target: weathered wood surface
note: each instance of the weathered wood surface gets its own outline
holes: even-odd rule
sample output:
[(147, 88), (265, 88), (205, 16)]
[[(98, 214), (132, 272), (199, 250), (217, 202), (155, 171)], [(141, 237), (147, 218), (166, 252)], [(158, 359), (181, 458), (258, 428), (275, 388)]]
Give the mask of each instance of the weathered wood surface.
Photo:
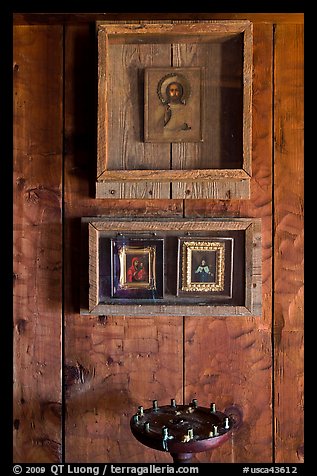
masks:
[[(17, 14), (14, 21), (36, 23), (33, 27), (16, 27), (14, 42), (14, 155), (14, 334), (14, 462), (58, 462), (61, 454), (61, 416), (60, 351), (62, 294), (61, 224), (62, 124), (62, 63), (63, 47), (61, 22), (65, 24), (65, 118), (64, 141), (65, 158), (64, 285), (65, 330), (65, 455), (66, 461), (171, 462), (169, 455), (147, 449), (131, 437), (127, 421), (139, 404), (150, 405), (154, 397), (166, 404), (172, 398), (187, 402), (196, 397), (202, 406), (215, 400), (220, 411), (230, 406), (234, 412), (243, 412), (243, 425), (233, 438), (212, 454), (200, 453), (196, 461), (255, 462), (296, 462), (303, 460), (303, 422), (302, 317), (303, 305), (302, 254), (303, 223), (302, 178), (302, 47), (301, 38), (303, 14), (227, 14), (221, 18), (247, 18), (254, 21), (253, 158), (250, 200), (129, 200), (94, 199), (96, 167), (95, 153), (96, 89), (95, 34), (93, 22), (97, 19), (135, 19), (137, 14), (85, 15), (55, 15)], [(261, 319), (248, 317), (145, 317), (140, 318), (80, 316), (80, 263), (87, 259), (80, 249), (81, 217), (104, 215), (115, 217), (183, 217), (183, 211), (186, 217), (257, 217), (262, 219), (262, 283), (263, 315)], [(274, 171), (275, 234), (274, 376), (272, 372), (273, 352), (271, 348), (272, 316), (272, 135), (276, 135)], [(272, 97), (273, 22), (275, 27), (275, 101)], [(177, 14), (179, 18), (220, 18), (221, 14)], [(272, 105), (276, 108), (273, 132)], [(42, 22), (51, 22), (50, 26), (38, 25)]]
[[(98, 169), (97, 177), (105, 170), (162, 169), (169, 169), (170, 161), (170, 144), (155, 144), (145, 143), (143, 137), (143, 86), (144, 68), (150, 66), (164, 66), (170, 63), (170, 57), (171, 53), (169, 45), (135, 44), (128, 45), (122, 44), (112, 44), (103, 30), (99, 30), (99, 53), (98, 76), (99, 80), (98, 101)], [(139, 184), (124, 183), (124, 187), (110, 187), (110, 194), (115, 194), (120, 198), (169, 198), (170, 188), (168, 183), (162, 184), (158, 187), (151, 183)], [(108, 196), (105, 186), (101, 187), (97, 180), (97, 196)]]
[(65, 74), (66, 93), (65, 98), (65, 134), (67, 141), (65, 161), (65, 352), (66, 413), (65, 432), (65, 459), (70, 462), (137, 462), (170, 461), (170, 456), (149, 450), (136, 441), (130, 432), (129, 420), (139, 405), (150, 406), (153, 398), (169, 404), (170, 398), (182, 399), (182, 317), (152, 317), (140, 319), (119, 317), (115, 318), (80, 316), (80, 262), (84, 267), (86, 259), (81, 250), (81, 217), (94, 215), (123, 216), (130, 218), (143, 216), (148, 217), (154, 216), (177, 217), (183, 215), (183, 201), (153, 200), (95, 200), (89, 192), (89, 185), (95, 181), (95, 165), (91, 158), (94, 137), (93, 133), (94, 109), (91, 105), (94, 92), (86, 86), (93, 84), (92, 59), (94, 55), (94, 32), (85, 25), (66, 27)]
[(202, 99), (203, 142), (192, 144), (172, 144), (173, 169), (185, 170), (190, 169), (221, 169), (241, 169), (251, 175), (251, 158), (252, 114), (251, 101), (253, 48), (252, 41), (252, 25), (245, 24), (243, 36), (237, 35), (228, 41), (191, 44), (173, 44), (173, 66), (181, 67), (196, 66), (202, 68), (204, 89)]
[(152, 400), (157, 399), (162, 405), (170, 404), (170, 397), (182, 401), (182, 318), (155, 317), (144, 319), (120, 317), (116, 318), (98, 317), (91, 318), (84, 316), (68, 316), (67, 337), (66, 381), (67, 403), (66, 459), (70, 462), (127, 462), (131, 463), (150, 462), (171, 462), (170, 455), (151, 450), (137, 442), (130, 431), (129, 422), (132, 415), (136, 412), (139, 405), (146, 407), (152, 407)]
[(304, 139), (303, 128), (304, 115), (303, 96), (304, 81), (303, 60), (303, 26), (283, 26), (277, 25), (275, 32), (276, 53), (275, 58), (275, 93), (274, 100), (276, 113), (275, 128), (274, 161), (275, 179), (274, 195), (275, 199), (274, 284), (275, 297), (274, 318), (275, 406), (274, 410), (276, 425), (274, 429), (276, 440), (276, 462), (301, 462), (301, 448), (304, 442), (303, 427), (303, 357), (304, 287), (303, 262), (304, 236), (303, 218), (304, 196), (303, 143)]
[[(145, 218), (141, 221), (136, 219), (132, 222), (126, 219), (121, 220), (103, 219), (102, 217), (94, 219), (94, 217), (87, 217), (83, 220), (93, 223), (92, 224), (97, 230), (102, 231), (117, 230), (126, 232), (130, 230), (136, 232), (145, 230), (150, 232), (161, 231), (173, 231), (177, 230), (181, 233), (203, 231), (214, 231), (237, 230), (245, 230), (252, 224), (253, 220), (250, 218), (237, 218), (233, 219), (227, 218), (223, 220), (218, 219), (214, 220), (207, 219), (205, 220), (181, 220), (163, 219), (161, 220), (157, 219)], [(256, 221), (260, 227), (259, 221), (257, 219)], [(260, 231), (258, 227), (256, 231)]]
[(15, 463), (52, 463), (61, 461), (62, 396), (61, 387), (62, 249), (61, 199), (62, 153), (62, 26), (20, 26), (14, 28), (13, 56), (14, 64), (14, 100), (13, 104), (14, 124), (14, 224), (13, 235), (14, 261), (13, 265), (14, 275), (13, 305), (14, 315), (14, 355), (13, 360), (14, 394), (13, 407), (14, 411), (13, 450)]
[(185, 401), (190, 402), (193, 398), (197, 398), (199, 405), (209, 406), (211, 402), (216, 402), (217, 408), (221, 411), (231, 408), (229, 412), (233, 415), (237, 414), (242, 416), (242, 425), (239, 430), (235, 431), (231, 439), (222, 446), (216, 449), (211, 453), (206, 452), (197, 454), (196, 459), (200, 462), (224, 462), (228, 463), (245, 462), (272, 462), (271, 393), (271, 379), (272, 361), (270, 332), (261, 329), (258, 318), (243, 318), (243, 320), (232, 317), (214, 318), (201, 318), (197, 317), (185, 319)]
[(197, 219), (208, 216), (256, 216), (262, 219), (262, 299), (263, 311), (261, 319), (247, 317), (239, 319), (233, 317), (217, 318), (202, 318), (192, 317), (185, 320), (185, 401), (197, 398), (204, 405), (215, 400), (220, 410), (230, 407), (243, 414), (243, 424), (230, 441), (210, 454), (195, 455), (200, 462), (271, 462), (273, 457), (272, 426), (272, 359), (271, 336), (272, 302), (272, 178), (271, 174), (272, 128), (272, 74), (273, 32), (270, 25), (254, 25), (253, 129), (253, 175), (251, 181), (251, 201), (237, 200), (220, 201), (210, 200), (185, 200), (185, 216)]
[[(180, 21), (160, 23), (97, 24), (98, 45), (98, 88), (97, 169), (96, 197), (141, 198), (249, 198), (249, 176), (251, 172), (251, 143), (252, 119), (251, 96), (252, 64), (252, 25), (248, 21), (188, 23)], [(203, 75), (201, 107), (202, 113), (203, 142), (175, 144), (144, 142), (144, 96), (144, 67), (200, 67)], [(246, 180), (238, 181), (242, 173), (246, 176)], [(227, 176), (231, 178), (230, 185), (225, 184)], [(211, 186), (200, 181), (211, 181)]]
[[(99, 50), (98, 77), (98, 158), (97, 162), (98, 166), (97, 177), (105, 170), (111, 170), (156, 169), (161, 168), (169, 169), (170, 161), (170, 149), (169, 144), (155, 144), (145, 143), (143, 137), (143, 84), (144, 68), (150, 66), (164, 66), (170, 63), (170, 57), (171, 53), (169, 45), (135, 44), (128, 45), (122, 44), (112, 44), (103, 30), (99, 30), (98, 46)], [(151, 189), (152, 193), (145, 194), (140, 186), (126, 184), (119, 188), (112, 188), (119, 198), (169, 198), (169, 184), (165, 183), (157, 187), (150, 184), (145, 184), (147, 193)], [(97, 196), (100, 196), (102, 189), (97, 181)]]
[(95, 227), (89, 225), (88, 233), (89, 247), (89, 264), (88, 268), (89, 284), (89, 310), (93, 309), (99, 302), (99, 284), (98, 280), (99, 262), (99, 235)]
[(196, 169), (193, 167), (189, 170), (137, 170), (137, 175), (134, 174), (135, 171), (128, 170), (112, 171), (106, 171), (99, 177), (99, 181), (120, 180), (124, 182), (143, 180), (158, 180), (163, 182), (173, 180), (193, 180), (198, 179), (202, 181), (219, 180), (227, 181), (242, 180), (246, 180), (250, 177), (243, 169), (219, 169), (215, 170), (201, 169)]

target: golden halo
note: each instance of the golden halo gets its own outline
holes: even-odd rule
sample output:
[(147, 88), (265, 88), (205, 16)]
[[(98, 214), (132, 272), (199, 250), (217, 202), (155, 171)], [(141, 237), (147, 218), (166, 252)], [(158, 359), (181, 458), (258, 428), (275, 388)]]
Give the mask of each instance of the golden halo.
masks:
[(183, 75), (174, 71), (173, 73), (169, 73), (162, 77), (159, 82), (157, 88), (157, 93), (159, 98), (163, 105), (168, 104), (168, 99), (166, 93), (166, 89), (168, 85), (174, 82), (180, 83), (183, 89), (183, 94), (181, 100), (182, 103), (185, 104), (190, 96), (191, 92), (190, 84), (187, 78)]

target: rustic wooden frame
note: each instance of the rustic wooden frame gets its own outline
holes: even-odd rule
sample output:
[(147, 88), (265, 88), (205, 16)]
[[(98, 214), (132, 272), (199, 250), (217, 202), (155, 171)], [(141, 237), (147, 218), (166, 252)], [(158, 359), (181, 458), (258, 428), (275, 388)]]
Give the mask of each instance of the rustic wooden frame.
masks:
[[(250, 181), (252, 174), (252, 74), (253, 68), (252, 23), (246, 19), (236, 21), (180, 22), (145, 22), (123, 23), (118, 22), (108, 23), (97, 22), (98, 56), (98, 117), (97, 140), (97, 165), (96, 198), (177, 198), (214, 198), (218, 199), (241, 198), (250, 198)], [(133, 41), (137, 38), (140, 42), (153, 38), (153, 42), (166, 42), (168, 37), (181, 42), (205, 41), (210, 38), (215, 39), (227, 39), (242, 32), (244, 36), (243, 55), (243, 164), (241, 169), (191, 169), (153, 170), (149, 169), (127, 170), (108, 170), (108, 120), (110, 113), (107, 100), (108, 95), (107, 70), (109, 42), (114, 41), (118, 43)], [(200, 187), (197, 193), (197, 183)], [(191, 192), (195, 188), (195, 193)]]
[[(82, 219), (82, 223), (88, 225), (89, 271), (89, 309), (81, 309), (81, 314), (132, 316), (164, 315), (171, 316), (191, 316), (195, 315), (204, 316), (260, 316), (262, 311), (262, 285), (261, 220), (248, 218), (227, 219), (181, 220), (158, 220), (148, 219), (132, 221), (128, 219), (115, 220), (103, 217), (87, 217)], [(188, 234), (193, 237), (196, 233), (218, 231), (231, 231), (229, 230), (241, 231), (245, 232), (245, 302), (243, 306), (221, 305), (199, 304), (172, 304), (161, 302), (148, 303), (144, 305), (129, 303), (99, 303), (99, 238), (103, 233), (109, 237), (113, 234), (125, 234), (138, 236), (145, 233), (152, 234), (177, 233), (180, 237)]]

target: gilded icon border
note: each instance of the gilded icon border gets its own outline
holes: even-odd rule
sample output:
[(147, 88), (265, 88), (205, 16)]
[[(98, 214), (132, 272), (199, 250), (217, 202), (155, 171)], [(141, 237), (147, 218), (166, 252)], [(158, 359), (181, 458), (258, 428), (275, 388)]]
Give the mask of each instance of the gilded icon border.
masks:
[[(119, 264), (120, 262), (119, 279), (118, 288), (123, 289), (156, 289), (156, 247), (152, 246), (142, 247), (144, 246), (135, 246), (123, 245), (118, 250)], [(147, 255), (147, 265), (144, 271), (144, 278), (139, 281), (129, 281), (128, 264), (128, 259), (131, 254), (132, 258), (139, 258), (139, 262), (142, 263), (145, 255)]]
[[(219, 292), (224, 291), (225, 283), (225, 243), (217, 241), (184, 241), (182, 244), (182, 272), (181, 291), (197, 292)], [(193, 253), (198, 251), (199, 252), (205, 252), (205, 254), (214, 253), (216, 254), (216, 260), (214, 277), (214, 281), (199, 283), (192, 280), (193, 268)]]
[(123, 299), (127, 300), (140, 299), (162, 299), (164, 294), (164, 240), (147, 238), (123, 236), (118, 236), (111, 239), (111, 296), (116, 299)]

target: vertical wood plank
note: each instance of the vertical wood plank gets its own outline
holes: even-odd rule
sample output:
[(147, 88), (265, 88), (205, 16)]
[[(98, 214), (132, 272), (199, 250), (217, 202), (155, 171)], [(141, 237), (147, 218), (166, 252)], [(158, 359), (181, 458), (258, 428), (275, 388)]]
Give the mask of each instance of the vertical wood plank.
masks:
[(97, 279), (99, 267), (99, 254), (98, 239), (99, 239), (97, 230), (91, 225), (89, 225), (88, 233), (89, 247), (89, 252), (91, 256), (89, 256), (89, 269), (88, 273), (89, 277), (89, 310), (92, 310), (98, 304), (99, 300), (99, 284)]
[(272, 25), (254, 24), (253, 81), (253, 133), (252, 144), (253, 158), (252, 163), (253, 175), (251, 179), (251, 200), (245, 200), (184, 200), (185, 216), (190, 217), (256, 217), (261, 218), (262, 226), (262, 295), (264, 312), (263, 317), (266, 328), (270, 328), (272, 316), (271, 312), (272, 308), (272, 133), (272, 75), (273, 35)]
[(67, 25), (65, 35), (65, 134), (67, 147), (65, 157), (65, 240), (64, 263), (65, 285), (65, 370), (66, 398), (65, 457), (68, 462), (110, 462), (170, 461), (169, 455), (149, 450), (136, 441), (130, 432), (129, 421), (139, 405), (150, 406), (155, 398), (168, 403), (170, 398), (182, 399), (182, 318), (127, 318), (123, 317), (109, 318), (105, 316), (93, 317), (80, 315), (80, 270), (88, 270), (88, 249), (81, 249), (81, 217), (102, 215), (134, 217), (147, 216), (183, 216), (182, 200), (118, 200), (114, 194), (112, 199), (94, 199), (89, 185), (95, 181), (95, 165), (91, 159), (95, 135), (92, 125), (95, 120), (94, 97), (96, 92), (93, 88), (95, 67), (94, 62), (95, 32), (86, 25)]
[(275, 32), (275, 92), (274, 96), (275, 112), (275, 133), (274, 161), (275, 179), (274, 183), (275, 215), (274, 265), (275, 301), (274, 310), (275, 388), (275, 441), (277, 462), (300, 462), (303, 443), (303, 297), (304, 278), (303, 273), (303, 243), (304, 239), (303, 218), (303, 181), (304, 177), (303, 150), (303, 25), (277, 25)]
[(196, 316), (192, 318), (186, 318), (185, 325), (185, 402), (190, 402), (193, 398), (197, 398), (200, 405), (209, 407), (211, 402), (215, 402), (217, 407), (221, 411), (231, 408), (229, 413), (242, 416), (242, 424), (239, 430), (234, 431), (231, 439), (223, 445), (212, 452), (207, 452), (196, 454), (197, 462), (239, 463), (244, 462), (272, 462), (271, 394), (271, 370), (272, 366), (271, 345), (271, 336), (269, 330), (259, 330), (258, 318), (239, 318), (229, 317), (217, 318)]
[[(170, 462), (169, 455), (148, 450), (132, 439), (127, 422), (139, 404), (150, 405), (152, 397), (168, 404), (170, 396), (181, 400), (182, 372), (182, 318), (115, 318), (79, 316), (80, 217), (84, 215), (139, 216), (182, 216), (182, 200), (116, 200), (94, 200), (90, 186), (95, 180), (94, 150), (95, 96), (94, 32), (86, 23), (79, 26), (67, 26), (66, 48), (65, 141), (66, 154), (65, 175), (65, 264), (66, 354), (65, 374), (67, 397), (66, 458), (70, 461), (106, 461), (129, 462), (151, 461)], [(62, 64), (62, 26), (16, 26), (14, 34), (14, 394), (14, 462), (56, 462), (60, 461), (61, 417), (60, 354), (61, 320), (61, 262)], [(262, 218), (262, 249), (263, 319), (211, 318), (193, 317), (185, 320), (185, 402), (197, 397), (202, 406), (216, 400), (219, 410), (231, 405), (243, 413), (243, 424), (230, 441), (210, 454), (197, 455), (198, 461), (245, 462), (272, 461), (271, 393), (272, 243), (271, 163), (272, 145), (271, 114), (272, 94), (272, 25), (256, 23), (254, 27), (253, 175), (251, 182), (251, 200), (185, 200), (186, 216), (254, 216)], [(276, 462), (301, 462), (303, 443), (303, 323), (303, 195), (302, 26), (277, 24), (275, 41), (275, 208), (275, 304), (274, 308), (275, 392), (274, 403)]]
[(66, 368), (67, 414), (67, 462), (111, 462), (129, 463), (152, 462), (172, 462), (169, 454), (152, 450), (141, 444), (133, 437), (129, 425), (130, 419), (140, 404), (147, 408), (152, 406), (152, 400), (156, 399), (163, 405), (169, 404), (171, 398), (182, 399), (182, 319), (177, 317), (172, 318), (160, 317), (143, 318), (107, 317), (91, 317), (75, 316), (70, 324), (72, 344), (68, 348)]
[[(235, 39), (221, 43), (214, 42), (202, 44), (173, 44), (173, 65), (181, 67), (192, 66), (201, 67), (203, 72), (202, 118), (203, 142), (172, 144), (172, 163), (174, 169), (218, 169), (243, 168), (243, 136), (242, 125), (245, 120), (243, 116), (242, 69), (242, 40), (238, 35)], [(231, 196), (244, 198), (249, 196), (249, 188), (243, 183), (220, 183), (216, 181), (208, 183), (182, 183), (176, 182), (172, 184), (172, 198), (216, 198), (225, 199)], [(247, 120), (245, 125), (250, 135), (250, 128)], [(250, 154), (247, 149), (244, 154)], [(247, 63), (251, 63), (250, 58)]]
[[(221, 59), (221, 43), (207, 44), (173, 44), (173, 67), (193, 67), (195, 66), (203, 68), (202, 82), (205, 86), (202, 107), (203, 142), (172, 144), (172, 157), (173, 169), (198, 169), (221, 168), (220, 140), (221, 142), (220, 121), (217, 111), (219, 111), (221, 102), (220, 91)], [(194, 90), (191, 94), (195, 94)]]
[[(97, 72), (95, 30), (94, 25), (84, 24), (68, 26), (66, 30), (66, 45), (67, 51), (66, 66), (67, 80), (65, 84), (65, 151), (66, 155), (65, 168), (65, 180), (67, 217), (78, 218), (80, 224), (80, 216), (92, 216), (102, 214), (114, 216), (132, 216), (148, 214), (153, 215), (163, 214), (167, 216), (183, 216), (183, 205), (182, 200), (156, 200), (164, 195), (165, 191), (159, 190), (157, 184), (146, 184), (146, 190), (141, 186), (131, 197), (127, 195), (127, 200), (119, 199), (128, 192), (124, 188), (124, 184), (100, 182), (96, 185), (101, 189), (100, 195), (107, 199), (95, 198), (96, 162), (96, 126), (97, 110), (96, 103), (97, 91), (96, 70)], [(133, 191), (133, 186), (129, 191)]]
[(251, 199), (219, 201), (213, 200), (185, 200), (185, 215), (193, 217), (212, 216), (251, 216), (261, 218), (262, 224), (262, 317), (237, 319), (229, 316), (221, 320), (217, 318), (185, 318), (185, 395), (186, 401), (197, 398), (207, 405), (213, 400), (217, 403), (219, 410), (232, 407), (243, 415), (243, 422), (241, 427), (234, 435), (231, 441), (218, 448), (211, 454), (196, 455), (200, 462), (271, 462), (273, 457), (272, 432), (272, 359), (271, 336), (272, 304), (272, 119), (272, 75), (273, 31), (271, 25), (257, 24), (254, 28), (253, 124), (253, 176), (251, 182)]
[[(109, 41), (108, 46), (107, 88), (108, 116), (108, 170), (170, 169), (170, 148), (169, 144), (144, 143), (144, 126), (143, 122), (144, 108), (144, 68), (150, 66), (165, 66), (170, 64), (170, 45), (150, 44), (112, 44)], [(160, 195), (156, 198), (169, 198), (169, 184), (163, 184), (159, 189), (152, 184), (138, 185), (126, 183), (121, 190), (121, 198), (152, 198), (146, 193), (149, 185), (153, 196), (153, 190)]]
[(14, 26), (13, 48), (14, 64), (14, 222), (13, 238), (14, 242), (14, 368), (14, 463), (50, 463), (59, 462), (61, 458), (61, 382), (62, 254), (61, 195), (62, 169), (62, 83), (63, 77), (62, 58), (63, 31), (61, 26)]

